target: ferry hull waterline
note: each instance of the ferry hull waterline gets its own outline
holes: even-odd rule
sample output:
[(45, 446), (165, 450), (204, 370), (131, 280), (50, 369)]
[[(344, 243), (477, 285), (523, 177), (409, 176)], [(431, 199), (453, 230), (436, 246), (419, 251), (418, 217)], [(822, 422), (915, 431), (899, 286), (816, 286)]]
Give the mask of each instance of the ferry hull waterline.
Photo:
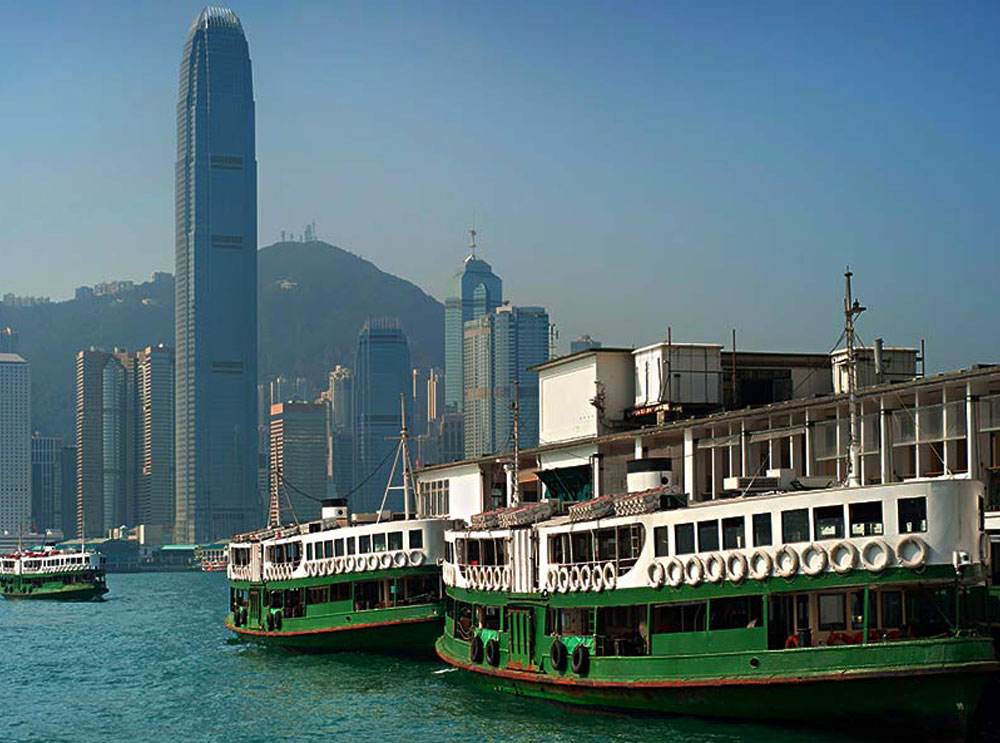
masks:
[(104, 557), (94, 553), (68, 553), (52, 550), (41, 552), (26, 552), (3, 556), (0, 560), (0, 595), (9, 600), (89, 601), (102, 598), (109, 590), (105, 581)]

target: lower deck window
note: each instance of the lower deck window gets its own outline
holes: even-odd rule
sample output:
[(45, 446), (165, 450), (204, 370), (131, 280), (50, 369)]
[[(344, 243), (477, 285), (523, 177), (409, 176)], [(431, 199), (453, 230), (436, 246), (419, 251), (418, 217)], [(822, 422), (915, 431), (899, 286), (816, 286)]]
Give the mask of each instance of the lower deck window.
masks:
[(704, 601), (695, 603), (686, 603), (653, 605), (652, 610), (652, 625), (651, 630), (653, 634), (665, 634), (685, 632), (700, 632), (706, 630), (706, 605)]
[(782, 530), (782, 538), (785, 543), (805, 542), (810, 540), (809, 515), (808, 509), (796, 509), (787, 511), (781, 512)]
[(926, 497), (916, 497), (914, 498), (902, 498), (898, 502), (899, 533), (905, 533), (927, 532)]
[(814, 509), (814, 521), (816, 540), (844, 538), (844, 526), (843, 505), (832, 506), (818, 507)]
[(690, 523), (685, 524), (679, 524), (675, 526), (675, 551), (677, 555), (691, 554), (695, 552), (694, 525)]
[(763, 598), (759, 596), (740, 596), (734, 597), (710, 600), (710, 607), (709, 627), (711, 631), (731, 629), (749, 629), (763, 626)]
[(844, 594), (820, 594), (818, 598), (819, 618), (819, 629), (823, 631), (842, 630), (846, 629), (846, 610)]
[(548, 618), (549, 634), (565, 636), (589, 636), (593, 634), (593, 609), (551, 609)]
[(501, 612), (499, 606), (483, 605), (479, 605), (475, 607), (475, 625), (482, 629), (495, 630), (500, 631), (500, 622)]

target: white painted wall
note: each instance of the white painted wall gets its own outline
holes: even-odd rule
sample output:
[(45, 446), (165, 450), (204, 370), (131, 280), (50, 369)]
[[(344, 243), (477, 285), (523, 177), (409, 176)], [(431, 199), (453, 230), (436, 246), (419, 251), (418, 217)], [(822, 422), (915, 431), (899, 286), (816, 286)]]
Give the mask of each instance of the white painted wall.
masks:
[[(659, 343), (633, 351), (635, 387), (634, 405), (637, 407), (665, 402), (696, 404), (718, 404), (721, 400), (721, 346), (716, 344), (673, 344)], [(669, 368), (672, 378), (668, 386), (665, 378)]]
[(415, 477), (418, 489), (421, 483), (443, 480), (448, 480), (449, 506), (448, 518), (469, 521), (472, 515), (483, 511), (484, 498), (482, 488), (482, 479), (478, 464), (459, 463), (452, 467), (436, 468), (432, 471), (416, 472)]

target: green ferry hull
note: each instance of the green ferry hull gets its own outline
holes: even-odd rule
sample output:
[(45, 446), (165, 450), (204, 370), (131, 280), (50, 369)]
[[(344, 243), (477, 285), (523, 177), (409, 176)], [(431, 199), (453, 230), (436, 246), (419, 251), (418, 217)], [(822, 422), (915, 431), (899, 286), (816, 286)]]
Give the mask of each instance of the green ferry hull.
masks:
[(795, 724), (821, 721), (832, 726), (851, 727), (861, 722), (885, 724), (907, 730), (924, 729), (963, 734), (982, 697), (986, 683), (1000, 669), (1000, 665), (990, 660), (975, 660), (934, 667), (886, 669), (848, 672), (844, 671), (782, 677), (690, 679), (611, 681), (479, 665), (461, 661), (455, 657), (456, 643), (443, 636), (435, 647), (443, 661), (470, 672), (467, 677), (493, 690), (551, 701), (594, 708), (660, 714)]
[(44, 600), (67, 601), (89, 601), (103, 597), (108, 591), (107, 587), (102, 585), (94, 585), (90, 586), (79, 586), (57, 589), (41, 589), (29, 592), (12, 592), (0, 594), (7, 600)]
[(304, 631), (265, 631), (233, 626), (231, 614), (225, 621), (225, 627), (235, 633), (239, 639), (302, 652), (371, 652), (407, 655), (433, 655), (434, 642), (441, 636), (444, 625), (444, 616), (435, 616)]

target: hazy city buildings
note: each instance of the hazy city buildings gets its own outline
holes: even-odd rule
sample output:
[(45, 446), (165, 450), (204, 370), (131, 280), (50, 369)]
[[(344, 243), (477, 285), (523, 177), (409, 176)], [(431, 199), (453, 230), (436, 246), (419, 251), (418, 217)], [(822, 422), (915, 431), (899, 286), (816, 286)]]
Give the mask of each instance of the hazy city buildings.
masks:
[(257, 382), (257, 245), (255, 121), (251, 66), (247, 42), (239, 18), (228, 8), (207, 7), (190, 27), (181, 64), (177, 116), (176, 212), (176, 541), (207, 542), (259, 524), (261, 517), (255, 487), (257, 480), (257, 416), (255, 395)]
[[(412, 382), (410, 357), (407, 339), (397, 319), (380, 318), (367, 321), (359, 334), (355, 368), (354, 483), (358, 490), (350, 500), (350, 507), (357, 512), (372, 512), (380, 507), (392, 464), (391, 460), (402, 425), (401, 401), (409, 395)], [(390, 510), (402, 510), (402, 494), (396, 491), (389, 494), (387, 506)], [(398, 467), (393, 485), (401, 485), (401, 475)]]
[(326, 497), (327, 472), (327, 411), (324, 403), (284, 402), (272, 406), (270, 428), (270, 486), (271, 502), (279, 505), (282, 524), (290, 521), (303, 522), (319, 518), (322, 499)]
[(538, 443), (538, 401), (537, 374), (528, 370), (530, 366), (548, 361), (548, 315), (542, 307), (516, 307), (504, 305), (491, 312), (465, 324), (465, 419), (464, 423), (465, 457), (474, 457), (496, 452), (504, 452), (513, 449), (513, 434), (515, 382), (519, 401), (519, 444), (525, 449)]
[(61, 497), (60, 520), (58, 527), (62, 530), (64, 537), (68, 539), (77, 537), (77, 446), (63, 446), (60, 459), (61, 479)]
[(569, 353), (572, 354), (587, 350), (593, 349), (601, 347), (601, 342), (593, 339), (590, 335), (585, 334), (579, 336), (570, 342), (570, 348)]
[(30, 366), (21, 356), (11, 353), (0, 353), (0, 530), (15, 533), (29, 528), (31, 512), (31, 463), (30, 424), (31, 414), (30, 391)]
[(329, 375), (329, 388), (327, 392), (330, 407), (329, 430), (329, 473), (336, 497), (345, 497), (354, 489), (354, 374), (350, 368), (338, 365)]
[(31, 525), (33, 531), (42, 532), (46, 529), (62, 529), (62, 519), (62, 439), (58, 437), (45, 437), (36, 432), (31, 438)]
[(490, 265), (475, 256), (475, 242), (473, 238), (470, 254), (455, 273), (449, 286), (445, 306), (445, 408), (452, 412), (462, 412), (464, 408), (465, 374), (465, 362), (464, 341), (465, 323), (476, 318), (492, 313), (502, 302), (502, 280), (493, 273)]

